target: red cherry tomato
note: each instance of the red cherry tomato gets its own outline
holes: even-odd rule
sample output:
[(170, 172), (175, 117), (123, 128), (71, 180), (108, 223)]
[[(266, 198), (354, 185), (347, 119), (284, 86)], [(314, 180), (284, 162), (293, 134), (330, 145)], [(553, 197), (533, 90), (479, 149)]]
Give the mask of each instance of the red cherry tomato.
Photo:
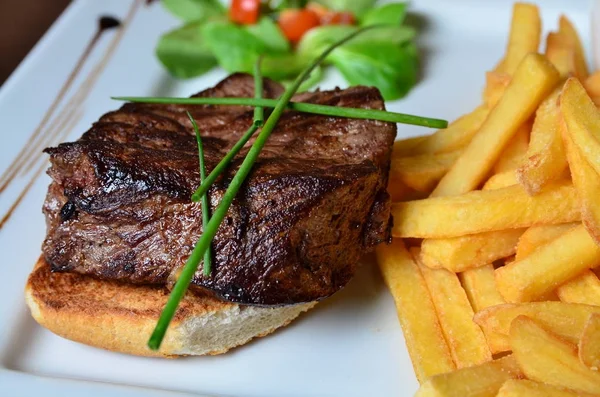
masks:
[(348, 12), (340, 12), (330, 11), (321, 17), (321, 24), (326, 25), (352, 25), (356, 23), (355, 17), (352, 13)]
[(257, 22), (259, 17), (260, 8), (261, 2), (260, 0), (232, 0), (229, 11), (229, 19), (234, 22), (241, 24), (253, 24)]
[(293, 43), (297, 43), (308, 30), (320, 25), (320, 18), (314, 11), (307, 9), (286, 9), (280, 13), (278, 23), (286, 38)]

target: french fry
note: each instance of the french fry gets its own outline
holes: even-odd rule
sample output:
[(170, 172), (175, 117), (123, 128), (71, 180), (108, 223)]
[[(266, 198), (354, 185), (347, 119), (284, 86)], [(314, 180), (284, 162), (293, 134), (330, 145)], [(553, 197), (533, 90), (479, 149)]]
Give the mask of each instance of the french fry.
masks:
[(503, 71), (511, 75), (515, 73), (523, 58), (528, 54), (537, 52), (540, 44), (541, 28), (541, 21), (538, 8), (534, 5), (525, 3), (516, 3), (513, 8), (513, 12), (509, 37), (505, 58), (503, 62)]
[(489, 107), (487, 108), (493, 108), (498, 102), (504, 93), (505, 90), (509, 83), (511, 78), (509, 74), (496, 71), (486, 72), (486, 85), (484, 89), (483, 96), (484, 103)]
[(510, 332), (510, 340), (512, 351), (520, 367), (528, 379), (578, 391), (599, 394), (600, 390), (600, 373), (591, 370), (581, 363), (577, 354), (577, 346), (564, 341), (552, 333), (547, 331), (530, 318), (523, 316), (519, 316), (511, 323)]
[(421, 265), (421, 270), (431, 295), (432, 300), (437, 312), (441, 327), (457, 368), (462, 368), (487, 362), (492, 360), (492, 355), (487, 345), (485, 337), (481, 329), (472, 320), (474, 314), (464, 290), (462, 288), (456, 274), (443, 269), (431, 269)]
[(597, 70), (592, 74), (588, 76), (588, 77), (583, 83), (586, 90), (591, 97), (596, 96), (600, 96), (600, 70)]
[(486, 266), (475, 268), (464, 272), (459, 275), (461, 281), (471, 305), (476, 313), (481, 311), (489, 307), (506, 303), (496, 288), (494, 276), (494, 268), (491, 264)]
[(596, 71), (596, 72), (590, 75), (584, 82), (584, 86), (588, 94), (596, 105), (597, 107), (600, 106), (600, 71)]
[(519, 182), (529, 194), (533, 195), (537, 193), (550, 181), (555, 180), (562, 176), (563, 171), (567, 168), (567, 161), (559, 126), (560, 116), (558, 105), (558, 97), (559, 91), (556, 92), (544, 100), (536, 112), (535, 120), (531, 132), (531, 137), (525, 158), (518, 168), (516, 175)]
[(597, 173), (600, 173), (600, 112), (592, 101), (579, 81), (573, 77), (567, 80), (564, 86), (559, 99), (559, 105), (562, 117), (568, 129), (569, 135), (583, 157)]
[(460, 155), (460, 151), (437, 154), (428, 154), (406, 157), (392, 157), (390, 173), (408, 187), (417, 191), (429, 193), (448, 170)]
[(579, 205), (575, 190), (571, 185), (565, 182), (555, 182), (546, 187), (536, 196), (530, 196), (518, 185), (495, 190), (477, 191), (458, 196), (429, 198), (423, 200), (394, 203), (392, 207), (394, 222), (392, 233), (394, 237), (438, 238), (453, 237), (496, 230), (527, 227), (538, 224), (554, 224), (571, 222), (580, 220)]
[(594, 272), (587, 270), (582, 273), (582, 274), (558, 287), (557, 294), (561, 301), (569, 303), (579, 303), (600, 306), (600, 281)]
[(510, 256), (514, 254), (516, 245), (525, 230), (524, 228), (494, 231), (443, 239), (425, 239), (422, 244), (421, 251), (421, 259), (425, 265), (431, 268), (444, 268), (456, 273), (491, 263), (496, 260)]
[(558, 83), (559, 75), (555, 68), (542, 56), (538, 54), (529, 54), (523, 59), (499, 102), (492, 110), (480, 129), (465, 149), (463, 153), (433, 191), (432, 196), (444, 196), (455, 195), (468, 192), (477, 188), (488, 174), (498, 159), (503, 150), (520, 126), (528, 120), (540, 103), (554, 87)]
[(390, 173), (388, 183), (387, 190), (391, 197), (392, 202), (416, 200), (424, 198), (427, 196), (427, 193), (419, 192), (407, 186), (400, 180), (394, 175)]
[(414, 137), (407, 138), (400, 140), (396, 140), (393, 145), (393, 151), (391, 156), (396, 157), (408, 156), (413, 155), (413, 151), (416, 145), (417, 145), (428, 137), (424, 136), (418, 136)]
[(510, 186), (515, 185), (518, 183), (515, 170), (508, 170), (510, 171), (505, 171), (501, 173), (494, 174), (488, 179), (483, 187), (483, 190), (492, 190)]
[[(572, 176), (574, 186), (578, 192), (581, 204), (582, 222), (596, 243), (600, 245), (600, 204), (598, 201), (598, 192), (600, 192), (600, 176), (581, 155), (583, 149), (575, 144), (576, 135), (583, 132), (572, 122), (569, 127), (563, 126), (563, 139), (567, 154), (568, 161)], [(600, 138), (600, 124), (597, 132)], [(596, 155), (600, 156), (600, 152)]]
[(546, 42), (546, 48), (545, 55), (553, 65), (557, 68), (563, 78), (568, 77), (576, 73), (575, 48), (563, 32), (552, 32), (548, 34)]
[(498, 289), (507, 302), (526, 302), (535, 300), (549, 293), (562, 284), (574, 278), (586, 270), (600, 264), (600, 248), (594, 242), (584, 227), (580, 225), (574, 227), (550, 242), (540, 247), (524, 258), (496, 270), (495, 275)]
[(456, 368), (446, 341), (443, 335), (429, 291), (420, 270), (405, 247), (401, 240), (394, 240), (391, 245), (380, 244), (376, 251), (378, 264), (384, 280), (394, 299), (407, 347), (417, 378), (422, 381), (434, 375), (451, 371)]
[(588, 77), (589, 73), (584, 51), (583, 46), (575, 28), (566, 16), (562, 15), (559, 20), (559, 33), (564, 35), (571, 44), (575, 50), (575, 73), (576, 77), (583, 81)]
[[(431, 293), (445, 337), (448, 342), (453, 359), (459, 369), (487, 362), (492, 360), (492, 355), (483, 332), (472, 320), (473, 312), (455, 274), (441, 269), (428, 269), (423, 271), (425, 277), (428, 283)], [(440, 289), (441, 285), (435, 280), (452, 278), (455, 282)], [(449, 292), (449, 296), (443, 295)], [(438, 288), (436, 291), (431, 288)]]
[(571, 390), (523, 379), (508, 379), (503, 385), (498, 392), (497, 397), (593, 397), (597, 395)]
[(516, 250), (516, 260), (521, 260), (533, 252), (537, 247), (545, 244), (555, 239), (579, 223), (564, 223), (566, 224), (545, 225), (533, 226), (526, 230), (519, 240)]
[[(494, 277), (494, 267), (490, 265), (480, 267), (471, 269), (459, 274), (459, 278), (474, 311), (476, 313), (486, 308), (497, 305), (504, 304), (505, 301), (497, 290)], [(505, 336), (488, 329), (482, 329), (492, 354), (503, 351), (503, 347), (508, 343)]]
[(496, 360), (487, 362), (483, 364), (469, 367), (457, 370), (450, 373), (438, 375), (430, 378), (425, 381), (415, 395), (415, 397), (463, 397), (467, 396), (488, 397), (494, 397), (505, 381), (523, 376), (521, 370), (512, 356), (507, 356)]
[(497, 174), (509, 171), (513, 171), (522, 163), (526, 156), (529, 144), (531, 127), (531, 123), (525, 122), (517, 131), (505, 148), (492, 170), (493, 174)]
[[(485, 265), (499, 259), (513, 255), (519, 238), (525, 229), (509, 229), (468, 235), (444, 239), (425, 239), (422, 244), (421, 251), (421, 260), (427, 266), (433, 268), (444, 268), (457, 273), (472, 268)], [(485, 189), (501, 188), (515, 184), (514, 171), (512, 172), (513, 178), (507, 177), (508, 171), (501, 174), (491, 183), (486, 183)]]
[(592, 314), (585, 325), (578, 347), (578, 353), (581, 362), (589, 368), (595, 371), (598, 371), (600, 367), (600, 314)]
[(445, 129), (438, 130), (434, 134), (427, 136), (415, 146), (412, 155), (425, 154), (431, 154), (452, 152), (463, 148), (468, 144), (479, 129), (489, 114), (489, 110), (487, 106), (480, 106), (473, 111), (461, 117), (452, 123)]
[[(493, 332), (508, 337), (511, 323), (516, 317), (523, 315), (533, 319), (542, 326), (554, 332), (570, 343), (577, 344), (581, 337), (586, 323), (591, 314), (600, 314), (600, 307), (581, 304), (573, 304), (554, 301), (546, 301), (517, 304), (505, 304), (489, 307), (475, 314), (474, 321), (486, 332)], [(504, 345), (500, 351), (509, 351), (510, 346), (507, 338)]]

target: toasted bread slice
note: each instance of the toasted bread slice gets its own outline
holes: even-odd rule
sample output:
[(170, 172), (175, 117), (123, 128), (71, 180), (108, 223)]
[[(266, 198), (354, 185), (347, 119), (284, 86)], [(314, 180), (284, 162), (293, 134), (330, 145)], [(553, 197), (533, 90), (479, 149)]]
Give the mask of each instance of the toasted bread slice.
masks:
[(153, 351), (147, 348), (146, 343), (168, 298), (168, 291), (161, 287), (134, 285), (96, 279), (74, 273), (53, 273), (44, 259), (40, 258), (29, 278), (25, 289), (26, 301), (36, 321), (56, 334), (68, 339), (108, 350), (143, 356), (171, 357), (181, 355), (213, 355), (225, 353), (232, 348), (246, 343), (256, 337), (262, 337), (289, 323), (301, 313), (313, 307), (317, 302), (272, 308), (240, 305), (217, 300), (213, 298), (187, 294), (180, 305), (159, 351)]

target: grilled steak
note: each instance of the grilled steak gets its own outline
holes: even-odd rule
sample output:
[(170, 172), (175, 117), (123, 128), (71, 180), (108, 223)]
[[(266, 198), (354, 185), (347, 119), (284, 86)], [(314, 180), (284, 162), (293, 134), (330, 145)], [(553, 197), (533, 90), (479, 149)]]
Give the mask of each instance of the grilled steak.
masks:
[[(313, 301), (333, 294), (351, 279), (361, 255), (389, 238), (390, 206), (386, 185), (395, 125), (381, 122), (328, 117), (286, 111), (264, 149), (249, 178), (234, 201), (213, 242), (214, 261), (212, 274), (206, 278), (198, 270), (192, 283), (192, 289), (199, 293), (210, 293), (225, 300), (247, 304), (276, 305)], [(119, 110), (104, 115), (79, 140), (47, 149), (52, 165), (48, 173), (53, 178), (44, 207), (48, 229), (42, 252), (54, 271), (75, 272), (125, 282), (164, 285), (181, 268), (202, 232), (201, 205), (190, 201), (190, 196), (199, 183), (197, 149), (193, 131), (185, 111), (190, 110), (202, 131), (207, 167), (209, 172), (251, 124), (253, 110), (248, 107), (126, 104)], [(298, 94), (294, 100), (331, 105), (383, 109), (383, 100), (376, 88), (355, 87), (350, 89)], [(235, 74), (197, 96), (254, 96), (252, 76)], [(247, 151), (248, 145), (209, 192), (211, 207), (215, 208)], [(274, 98), (281, 94), (282, 87), (266, 79), (264, 96)]]

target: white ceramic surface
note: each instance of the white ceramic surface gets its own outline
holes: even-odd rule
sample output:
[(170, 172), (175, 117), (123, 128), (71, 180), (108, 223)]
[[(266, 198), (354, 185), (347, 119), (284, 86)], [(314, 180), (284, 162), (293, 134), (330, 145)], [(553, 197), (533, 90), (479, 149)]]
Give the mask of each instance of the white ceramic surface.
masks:
[[(31, 169), (17, 176), (0, 195), (0, 220), (18, 198), (22, 199), (0, 232), (2, 286), (0, 292), (0, 396), (102, 396), (162, 396), (190, 394), (233, 396), (410, 396), (417, 386), (391, 299), (373, 266), (365, 266), (348, 288), (320, 305), (285, 329), (222, 356), (169, 360), (147, 359), (106, 352), (65, 340), (39, 327), (30, 317), (23, 300), (23, 287), (27, 276), (39, 254), (44, 232), (44, 221), (40, 209), (49, 179), (42, 173), (46, 161), (36, 148)], [(159, 34), (179, 24), (158, 3), (133, 5), (133, 0), (75, 0), (0, 90), (0, 119), (2, 142), (0, 146), (0, 171), (6, 170), (24, 145), (32, 146), (31, 135), (44, 117), (94, 33), (98, 16), (110, 14), (125, 19), (130, 12), (130, 23), (120, 32), (113, 30), (102, 35), (42, 131), (49, 143), (76, 138), (100, 115), (119, 106), (109, 95), (141, 95), (186, 96), (212, 85), (225, 76), (223, 71), (215, 70), (203, 77), (183, 82), (170, 79), (155, 59), (153, 50)], [(411, 9), (422, 30), (418, 40), (423, 54), (423, 79), (406, 99), (388, 104), (389, 108), (396, 111), (453, 119), (473, 108), (479, 101), (485, 72), (503, 55), (511, 11), (511, 1), (443, 0), (414, 0)], [(576, 24), (587, 44), (590, 34), (590, 12), (592, 1), (538, 0), (542, 6), (545, 31), (555, 27), (560, 13), (565, 12)], [(335, 72), (329, 72), (323, 89), (345, 84)], [(399, 138), (427, 132), (417, 127), (399, 126)], [(53, 136), (48, 127), (56, 119), (63, 122)], [(59, 138), (62, 130), (69, 137)]]

